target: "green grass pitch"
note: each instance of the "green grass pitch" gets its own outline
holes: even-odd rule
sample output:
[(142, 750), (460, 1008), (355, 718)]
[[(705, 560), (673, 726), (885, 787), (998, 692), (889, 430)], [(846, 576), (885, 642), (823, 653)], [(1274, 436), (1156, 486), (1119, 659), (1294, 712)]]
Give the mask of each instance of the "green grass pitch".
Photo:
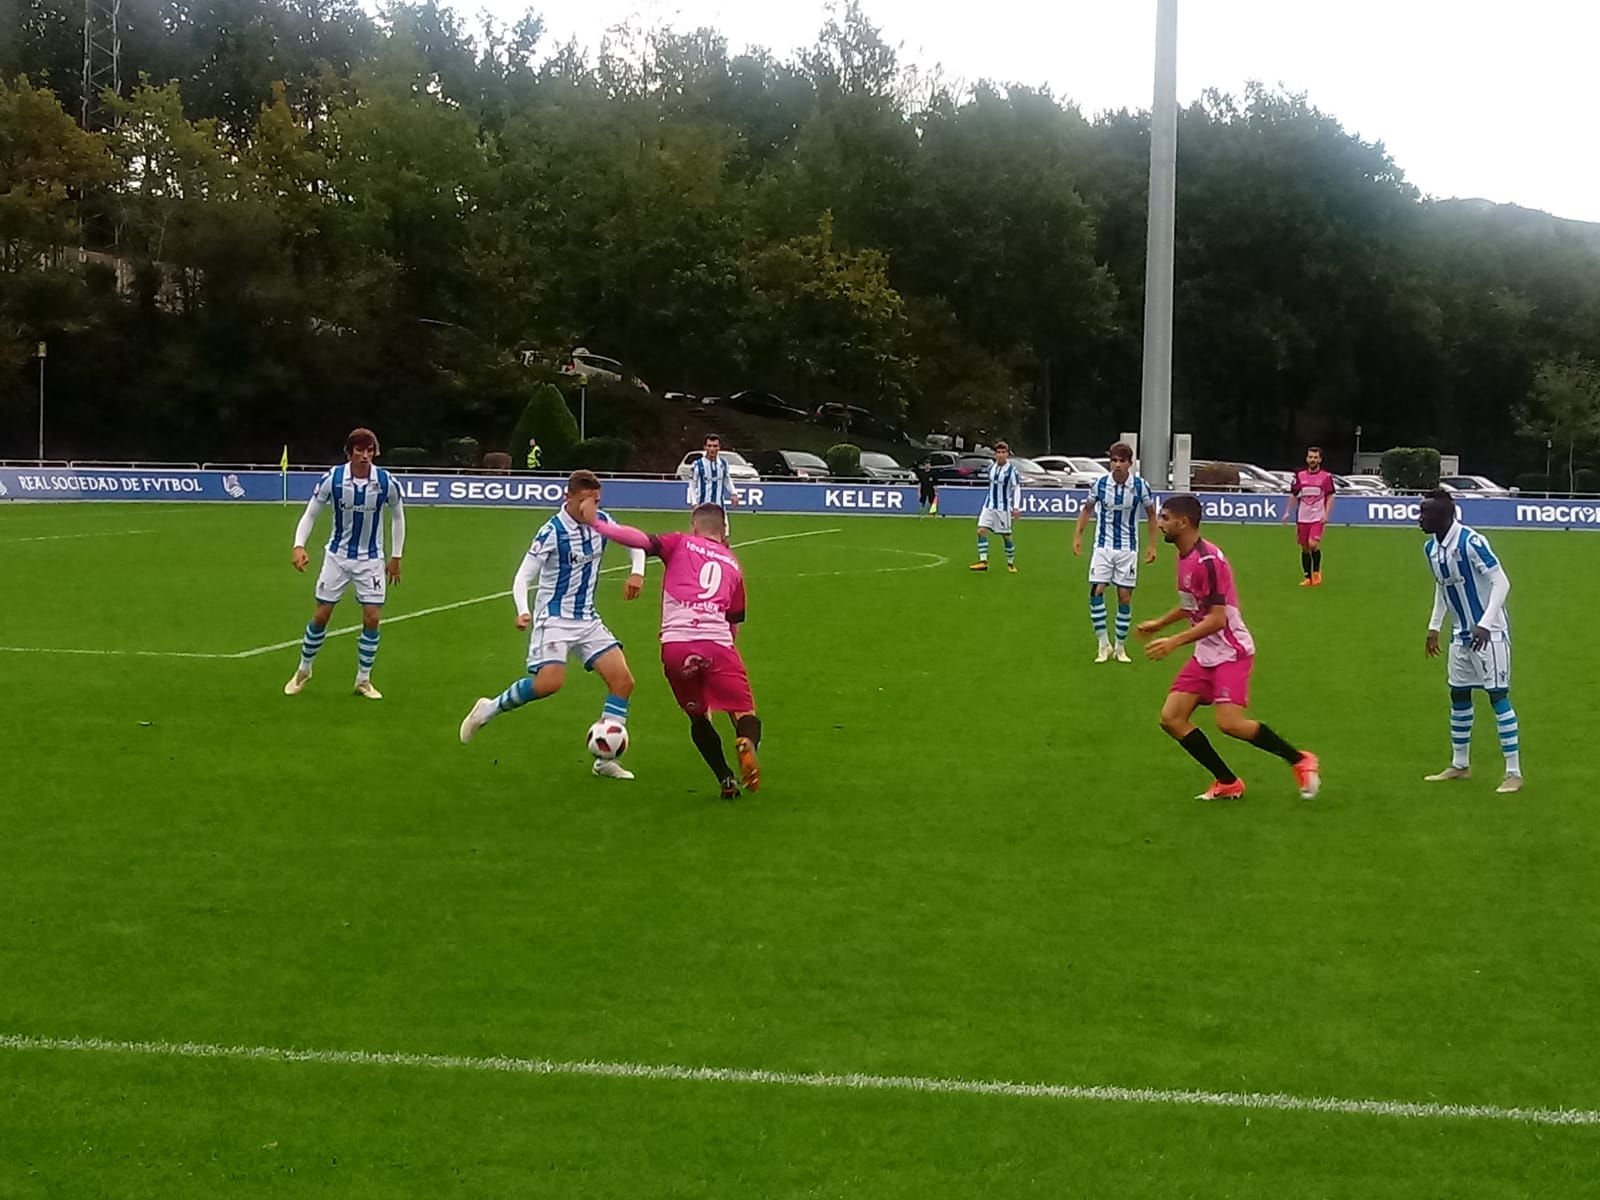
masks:
[[(603, 581), (602, 613), (626, 641), (636, 676), (629, 783), (590, 778), (582, 737), (603, 699), (599, 680), (574, 671), (563, 694), (492, 723), (469, 748), (455, 734), (470, 703), (519, 677), (525, 646), (506, 598), (392, 619), (506, 590), (539, 513), (417, 509), (375, 672), (382, 703), (351, 697), (355, 638), (331, 637), (303, 696), (282, 696), (296, 650), (211, 659), (299, 638), (313, 582), (287, 565), (295, 508), (80, 505), (0, 508), (0, 1086), (0, 1196), (1508, 1197), (1593, 1195), (1600, 1128), (1481, 1119), (475, 1070), (403, 1063), (206, 1059), (132, 1050), (45, 1048), (39, 1038), (220, 1045), (1131, 1087), (1468, 1105), (1600, 1110), (1600, 826), (1590, 745), (1600, 654), (1577, 614), (1593, 588), (1595, 539), (1549, 532), (1491, 535), (1510, 573), (1527, 791), (1501, 798), (1493, 721), (1480, 707), (1473, 782), (1425, 786), (1449, 749), (1443, 666), (1421, 656), (1431, 591), (1415, 531), (1331, 530), (1322, 590), (1302, 591), (1290, 530), (1207, 527), (1232, 560), (1259, 651), (1253, 711), (1324, 760), (1324, 795), (1300, 801), (1287, 766), (1249, 747), (1223, 746), (1251, 791), (1237, 804), (1195, 803), (1206, 778), (1155, 723), (1175, 663), (1094, 666), (1083, 578), (1066, 523), (1021, 522), (1019, 574), (970, 575), (971, 521), (734, 516), (751, 595), (744, 651), (766, 726), (761, 793), (722, 803), (661, 678), (654, 643), (657, 588), (624, 605), (619, 571)], [(1172, 605), (1171, 549), (1135, 596), (1136, 618)]]

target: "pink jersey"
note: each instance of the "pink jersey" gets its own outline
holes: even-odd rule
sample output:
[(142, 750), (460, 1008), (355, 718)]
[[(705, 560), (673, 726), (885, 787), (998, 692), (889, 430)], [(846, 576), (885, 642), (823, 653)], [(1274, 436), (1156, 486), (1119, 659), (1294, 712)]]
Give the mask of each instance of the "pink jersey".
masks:
[(1331, 500), (1335, 492), (1335, 485), (1332, 475), (1325, 470), (1312, 471), (1301, 469), (1296, 472), (1290, 490), (1299, 500), (1297, 523), (1312, 524), (1326, 521)]
[(690, 534), (667, 533), (651, 536), (648, 552), (664, 561), (664, 568), (660, 641), (664, 643), (709, 642), (732, 646), (734, 642), (732, 626), (744, 620), (745, 592), (740, 563), (722, 542)]
[(1192, 626), (1200, 623), (1212, 609), (1221, 606), (1227, 616), (1223, 627), (1194, 643), (1193, 661), (1206, 667), (1248, 658), (1256, 653), (1253, 639), (1241, 616), (1235, 583), (1230, 565), (1217, 547), (1201, 539), (1177, 562), (1177, 579), (1181, 605)]

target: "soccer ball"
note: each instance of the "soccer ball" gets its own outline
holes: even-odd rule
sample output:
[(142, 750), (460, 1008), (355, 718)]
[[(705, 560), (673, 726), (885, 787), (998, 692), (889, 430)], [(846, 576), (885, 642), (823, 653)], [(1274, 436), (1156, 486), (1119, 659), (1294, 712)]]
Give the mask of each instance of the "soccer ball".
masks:
[(588, 731), (586, 741), (589, 750), (599, 759), (614, 759), (620, 757), (628, 748), (628, 733), (625, 725), (613, 720), (601, 720), (593, 724)]

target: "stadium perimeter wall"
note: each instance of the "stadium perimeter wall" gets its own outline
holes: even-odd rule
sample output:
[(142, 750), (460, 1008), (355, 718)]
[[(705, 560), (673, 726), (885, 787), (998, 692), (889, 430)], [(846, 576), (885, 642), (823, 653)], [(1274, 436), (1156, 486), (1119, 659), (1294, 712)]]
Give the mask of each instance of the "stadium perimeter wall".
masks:
[[(262, 503), (305, 503), (322, 472), (301, 470), (278, 471), (45, 467), (0, 467), (0, 502), (68, 502), (72, 501)], [(764, 482), (741, 487), (745, 502), (739, 511), (829, 515), (916, 515), (917, 495), (915, 487), (848, 484)], [(565, 484), (562, 478), (516, 475), (470, 475), (396, 471), (407, 505), (552, 509), (561, 502)], [(1600, 501), (1515, 498), (1466, 498), (1460, 505), (1464, 521), (1478, 528), (1600, 529)], [(680, 481), (618, 478), (605, 482), (604, 503), (618, 511), (680, 511), (686, 507), (686, 486)], [(1332, 525), (1416, 527), (1417, 497), (1360, 497), (1347, 493), (1336, 499)], [(1269, 524), (1284, 518), (1288, 495), (1201, 492), (1207, 519), (1224, 523)], [(1025, 518), (1076, 519), (1088, 494), (1084, 490), (1042, 489), (1024, 491)], [(978, 486), (945, 486), (939, 492), (941, 516), (976, 518), (987, 490)]]

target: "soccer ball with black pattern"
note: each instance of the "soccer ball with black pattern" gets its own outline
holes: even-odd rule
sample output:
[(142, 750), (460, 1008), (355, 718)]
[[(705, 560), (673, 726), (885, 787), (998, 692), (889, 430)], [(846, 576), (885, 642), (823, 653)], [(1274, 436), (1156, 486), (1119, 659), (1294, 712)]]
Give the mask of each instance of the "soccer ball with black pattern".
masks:
[(589, 750), (599, 759), (615, 759), (620, 757), (628, 748), (628, 734), (626, 725), (612, 720), (602, 720), (594, 723), (588, 730), (586, 741)]

